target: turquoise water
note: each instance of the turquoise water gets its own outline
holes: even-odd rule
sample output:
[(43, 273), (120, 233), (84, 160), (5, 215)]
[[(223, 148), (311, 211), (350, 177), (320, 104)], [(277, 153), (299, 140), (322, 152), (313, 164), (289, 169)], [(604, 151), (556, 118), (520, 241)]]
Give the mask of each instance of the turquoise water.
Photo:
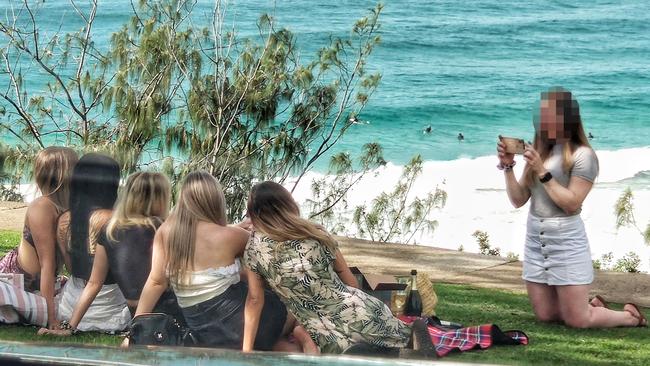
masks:
[[(615, 150), (649, 145), (650, 129), (650, 65), (650, 4), (647, 0), (613, 1), (538, 1), (530, 2), (486, 0), (468, 3), (460, 1), (399, 0), (385, 2), (381, 32), (383, 41), (370, 61), (370, 68), (383, 72), (383, 82), (360, 118), (371, 123), (355, 125), (337, 147), (338, 151), (356, 152), (364, 142), (377, 141), (383, 145), (386, 159), (400, 165), (418, 152), (426, 160), (449, 160), (493, 154), (495, 137), (499, 134), (530, 138), (532, 134), (532, 114), (540, 92), (552, 86), (561, 85), (573, 91), (579, 102), (586, 127), (595, 137), (592, 144), (599, 150)], [(324, 2), (302, 1), (234, 2), (228, 6), (241, 36), (255, 35), (255, 21), (261, 12), (274, 12), (279, 24), (292, 30), (297, 36), (306, 61), (325, 42), (330, 33), (345, 35), (355, 20), (373, 6), (375, 2), (354, 0)], [(95, 30), (95, 43), (98, 48), (108, 47), (109, 34), (129, 18), (131, 9), (127, 0), (103, 0), (100, 4)], [(78, 28), (79, 24), (67, 1), (47, 1), (40, 16), (43, 32), (55, 32), (60, 25), (64, 30)], [(200, 0), (195, 13), (196, 24), (204, 22), (214, 1)], [(31, 71), (28, 83), (34, 89), (44, 88), (45, 79), (42, 73)], [(7, 75), (0, 75), (0, 90), (4, 91), (8, 83)], [(14, 0), (4, 0), (0, 6), (3, 15)], [(461, 143), (455, 138), (461, 131), (466, 140)], [(423, 128), (432, 126), (432, 134), (423, 134)]]

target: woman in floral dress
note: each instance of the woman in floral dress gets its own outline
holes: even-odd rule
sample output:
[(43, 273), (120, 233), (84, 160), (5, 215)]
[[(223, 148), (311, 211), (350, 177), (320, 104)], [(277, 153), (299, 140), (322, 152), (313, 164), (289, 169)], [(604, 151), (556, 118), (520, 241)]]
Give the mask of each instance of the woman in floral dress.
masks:
[(253, 187), (248, 202), (248, 214), (255, 229), (247, 246), (244, 256), (245, 264), (258, 276), (252, 276), (254, 281), (266, 282), (308, 332), (323, 353), (341, 353), (355, 344), (362, 343), (389, 348), (402, 348), (411, 343), (412, 331), (414, 331), (413, 348), (430, 353), (434, 351), (423, 321), (416, 321), (412, 327), (395, 318), (384, 303), (354, 287), (356, 283), (334, 239), (314, 224), (300, 217), (299, 209), (289, 192), (280, 185), (273, 182), (262, 182)]

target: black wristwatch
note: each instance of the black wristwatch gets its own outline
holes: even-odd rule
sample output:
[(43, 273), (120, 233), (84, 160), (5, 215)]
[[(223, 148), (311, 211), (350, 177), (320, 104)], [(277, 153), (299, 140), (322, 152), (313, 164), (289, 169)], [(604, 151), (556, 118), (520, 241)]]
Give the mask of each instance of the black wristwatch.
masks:
[(542, 183), (546, 183), (552, 179), (553, 177), (551, 173), (552, 172), (547, 171), (543, 176), (539, 178), (539, 181)]

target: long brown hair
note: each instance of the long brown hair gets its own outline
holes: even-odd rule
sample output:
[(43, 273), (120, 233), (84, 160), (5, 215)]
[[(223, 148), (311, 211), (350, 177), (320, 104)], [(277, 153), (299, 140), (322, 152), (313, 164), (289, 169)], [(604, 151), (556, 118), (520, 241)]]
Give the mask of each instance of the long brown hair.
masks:
[(140, 226), (149, 227), (155, 231), (160, 221), (166, 219), (169, 212), (170, 194), (170, 185), (169, 181), (165, 175), (160, 173), (144, 172), (136, 172), (129, 176), (125, 185), (120, 192), (112, 217), (107, 226), (107, 237), (112, 240), (116, 240), (116, 234), (118, 229), (132, 226)]
[(247, 205), (248, 214), (255, 228), (266, 234), (272, 239), (277, 241), (314, 239), (329, 248), (334, 252), (337, 245), (336, 241), (327, 233), (308, 220), (301, 218), (299, 208), (288, 191), (280, 184), (268, 181), (257, 184), (252, 188)]
[[(573, 98), (571, 92), (560, 87), (554, 87), (541, 94), (541, 101), (554, 101), (557, 115), (563, 117), (564, 136), (568, 138), (568, 142), (564, 144), (562, 155), (562, 168), (565, 173), (569, 172), (574, 162), (573, 155), (577, 148), (583, 146), (592, 148), (585, 133), (581, 117), (577, 100)], [(536, 116), (534, 121), (535, 131), (533, 147), (540, 155), (542, 161), (547, 161), (554, 146), (555, 142), (548, 140), (543, 133), (540, 125), (542, 116)], [(525, 183), (529, 188), (535, 181), (535, 174), (527, 164), (524, 170)]]
[(33, 171), (34, 173), (34, 180), (42, 195), (48, 197), (57, 207), (61, 211), (68, 209), (69, 205), (70, 182), (73, 170), (78, 160), (78, 156), (76, 152), (70, 148), (64, 147), (51, 146), (40, 151), (35, 158)]
[(211, 175), (204, 171), (196, 171), (188, 174), (183, 182), (176, 205), (168, 220), (170, 227), (169, 234), (166, 241), (166, 249), (168, 261), (168, 275), (171, 282), (178, 284), (185, 283), (188, 279), (187, 272), (193, 269), (197, 226), (199, 221), (211, 222), (223, 226), (227, 226), (225, 198), (220, 183)]

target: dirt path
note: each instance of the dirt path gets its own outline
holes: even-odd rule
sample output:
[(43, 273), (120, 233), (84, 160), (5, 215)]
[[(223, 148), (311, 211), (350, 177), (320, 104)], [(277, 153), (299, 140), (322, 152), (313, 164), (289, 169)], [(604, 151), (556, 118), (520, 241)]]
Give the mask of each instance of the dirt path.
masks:
[[(421, 272), (426, 272), (434, 282), (466, 284), (487, 288), (496, 288), (516, 292), (525, 293), (525, 286), (521, 276), (521, 261), (509, 262), (504, 258), (461, 252), (453, 250), (419, 246), (392, 244), (381, 244), (363, 240), (344, 238), (339, 238), (342, 251), (349, 265), (360, 267), (364, 272), (406, 275), (414, 268)], [(650, 275), (602, 271), (596, 271), (596, 278), (591, 291), (592, 295), (599, 294), (609, 301), (623, 303), (632, 301), (650, 308)]]
[[(510, 262), (503, 258), (430, 247), (393, 244), (381, 244), (363, 240), (344, 238), (339, 238), (342, 251), (349, 265), (359, 267), (365, 272), (405, 275), (414, 268), (421, 272), (426, 272), (434, 282), (466, 284), (487, 288), (496, 288), (516, 292), (525, 293), (525, 287), (521, 277), (521, 262)], [(622, 303), (632, 301), (650, 308), (650, 275), (597, 271), (591, 295), (600, 294), (607, 300)], [(16, 203), (0, 202), (0, 230), (22, 230), (26, 208), (26, 204)]]
[(26, 213), (27, 206), (25, 203), (5, 202), (0, 201), (0, 230), (12, 230), (21, 231), (23, 227), (25, 213)]

